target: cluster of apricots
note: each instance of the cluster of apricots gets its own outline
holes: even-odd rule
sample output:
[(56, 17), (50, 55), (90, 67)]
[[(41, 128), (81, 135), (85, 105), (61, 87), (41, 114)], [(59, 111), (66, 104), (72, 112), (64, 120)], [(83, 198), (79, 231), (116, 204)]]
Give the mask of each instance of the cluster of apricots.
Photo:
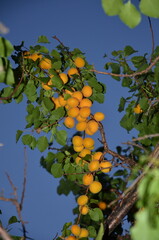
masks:
[[(85, 133), (82, 135), (93, 135), (98, 131), (99, 127), (99, 123), (104, 120), (105, 116), (102, 112), (97, 112), (94, 114), (91, 113), (92, 101), (89, 99), (93, 93), (91, 86), (85, 85), (80, 91), (76, 91), (73, 87), (71, 91), (64, 88), (62, 92), (56, 97), (51, 98), (54, 104), (56, 109), (63, 106), (66, 110), (66, 115), (64, 119), (64, 124), (67, 128), (71, 128), (76, 127), (76, 130)], [(84, 173), (82, 179), (82, 183), (86, 189), (86, 194), (81, 195), (77, 199), (77, 203), (79, 207), (79, 212), (81, 215), (85, 215), (89, 213), (89, 198), (89, 193), (94, 194), (99, 193), (102, 189), (102, 185), (99, 181), (95, 180), (96, 172), (100, 172), (107, 173), (111, 170), (112, 166), (111, 162), (104, 160), (104, 156), (102, 152), (93, 152), (95, 145), (95, 141), (90, 137), (82, 137), (77, 135), (72, 138), (72, 143), (74, 151), (77, 153), (77, 157), (75, 159), (75, 163), (81, 165), (87, 164), (88, 168), (88, 172)], [(58, 74), (64, 85), (70, 80), (74, 74), (79, 75), (79, 69), (85, 67), (85, 62), (83, 58), (77, 57), (74, 61), (75, 67), (70, 68), (67, 73), (63, 73), (58, 72)], [(52, 63), (50, 59), (42, 57), (42, 55), (38, 54), (31, 54), (28, 52), (24, 52), (24, 58), (33, 59), (31, 60), (35, 61), (39, 58), (39, 67), (42, 69), (48, 70), (52, 68)], [(82, 238), (87, 238), (89, 235), (88, 229), (82, 228), (77, 224), (73, 224), (70, 229), (72, 235), (69, 236), (65, 239), (70, 240), (76, 240)], [(42, 83), (42, 88), (47, 91), (52, 89), (53, 85), (51, 78), (54, 76), (50, 76), (50, 80), (46, 83)], [(102, 210), (105, 210), (107, 206), (105, 202), (101, 201), (98, 203), (98, 207)], [(85, 160), (85, 156), (89, 156), (89, 161)]]

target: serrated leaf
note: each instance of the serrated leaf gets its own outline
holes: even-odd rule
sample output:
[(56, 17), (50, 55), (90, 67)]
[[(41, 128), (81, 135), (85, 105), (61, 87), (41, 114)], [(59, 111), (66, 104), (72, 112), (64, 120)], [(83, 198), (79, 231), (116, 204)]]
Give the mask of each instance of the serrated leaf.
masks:
[(10, 56), (14, 49), (13, 44), (12, 46), (11, 42), (6, 39), (2, 37), (0, 37), (0, 56), (2, 57), (6, 57)]
[[(59, 78), (61, 77), (55, 76), (51, 78), (53, 86), (60, 90), (63, 88), (63, 83), (61, 79)], [(58, 69), (59, 69), (59, 68), (58, 67)]]
[(30, 145), (32, 141), (32, 136), (28, 134), (22, 136), (22, 141), (24, 145)]
[(141, 0), (139, 5), (141, 12), (145, 15), (150, 17), (159, 18), (159, 1), (157, 0)]
[(128, 45), (128, 47), (127, 45), (124, 49), (124, 52), (125, 56), (129, 56), (136, 52), (138, 52), (132, 48), (132, 47)]
[(89, 212), (89, 214), (92, 220), (95, 221), (101, 221), (99, 220), (103, 219), (103, 215), (102, 211), (98, 208), (93, 208), (95, 209), (91, 209)]
[(56, 163), (52, 165), (51, 170), (52, 175), (56, 178), (58, 178), (62, 176), (63, 175), (62, 164), (58, 163)]
[(24, 131), (18, 130), (17, 129), (16, 138), (16, 143), (17, 143), (23, 132)]
[(120, 12), (119, 16), (122, 22), (131, 28), (134, 28), (135, 27), (140, 23), (141, 19), (141, 15), (140, 13), (136, 8), (131, 2), (132, 1), (129, 1), (123, 5)]
[(52, 111), (52, 116), (51, 114), (50, 120), (54, 121), (58, 120), (64, 116), (65, 115), (65, 111), (63, 107), (60, 107)]
[(42, 152), (46, 150), (48, 146), (48, 141), (46, 137), (44, 136), (42, 136), (38, 138), (37, 143), (37, 148), (38, 148), (40, 152)]
[(53, 109), (54, 105), (52, 101), (47, 97), (45, 97), (44, 99), (43, 97), (43, 102), (45, 107), (49, 110)]
[(66, 144), (67, 136), (67, 132), (64, 130), (58, 130), (57, 132), (56, 130), (55, 138), (58, 143), (63, 146), (67, 145)]
[(134, 115), (131, 115), (125, 114), (120, 121), (120, 125), (128, 131), (132, 130), (132, 129), (134, 126), (135, 118), (134, 120)]
[(123, 4), (122, 0), (102, 0), (102, 5), (103, 9), (108, 16), (114, 16), (119, 14), (120, 12), (120, 10)]
[(50, 43), (47, 37), (43, 35), (38, 37), (38, 41), (36, 42), (41, 43)]

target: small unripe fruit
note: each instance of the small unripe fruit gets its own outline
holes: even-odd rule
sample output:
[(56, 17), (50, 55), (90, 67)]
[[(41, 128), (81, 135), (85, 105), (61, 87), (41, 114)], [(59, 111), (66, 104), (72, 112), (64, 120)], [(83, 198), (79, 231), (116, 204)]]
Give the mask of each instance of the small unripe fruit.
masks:
[(101, 210), (105, 210), (107, 206), (105, 202), (101, 201), (98, 203), (98, 205)]
[(81, 205), (86, 205), (88, 202), (88, 197), (86, 195), (82, 195), (78, 197), (77, 200), (78, 205), (83, 206)]

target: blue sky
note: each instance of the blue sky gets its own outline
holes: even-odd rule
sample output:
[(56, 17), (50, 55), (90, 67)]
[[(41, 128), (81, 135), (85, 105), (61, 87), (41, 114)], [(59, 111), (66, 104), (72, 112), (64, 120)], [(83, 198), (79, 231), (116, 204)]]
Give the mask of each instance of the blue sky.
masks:
[[(93, 0), (44, 0), (46, 1), (36, 0), (29, 1), (23, 0), (19, 0), (11, 1), (1, 0), (1, 11), (0, 20), (11, 30), (5, 37), (15, 45), (19, 45), (23, 39), (26, 47), (35, 44), (38, 36), (45, 35), (51, 40), (53, 49), (58, 43), (51, 37), (56, 35), (64, 44), (72, 49), (77, 47), (84, 53), (88, 62), (94, 65), (97, 70), (104, 71), (103, 67), (106, 61), (103, 57), (106, 52), (109, 56), (113, 50), (123, 49), (126, 45), (130, 45), (141, 53), (151, 52), (151, 36), (147, 18), (144, 17), (141, 24), (134, 29), (130, 29), (123, 24), (117, 17), (107, 17), (103, 11), (100, 1)], [(61, 228), (65, 222), (73, 221), (74, 217), (72, 211), (76, 204), (73, 196), (58, 196), (56, 190), (58, 183), (58, 179), (55, 179), (44, 170), (40, 165), (39, 158), (47, 153), (41, 154), (38, 150), (32, 151), (27, 148), (28, 163), (27, 176), (27, 186), (24, 205), (23, 215), (23, 219), (29, 222), (26, 226), (29, 236), (37, 240), (52, 239), (58, 233), (60, 234)], [(16, 131), (19, 129), (23, 130), (25, 127), (26, 102), (18, 104), (13, 103), (6, 105), (0, 104), (1, 114), (0, 123), (1, 129), (0, 142), (4, 144), (0, 149), (0, 191), (3, 190), (5, 195), (10, 197), (12, 191), (5, 174), (7, 172), (18, 189), (19, 196), (22, 189), (23, 170), (24, 162), (24, 147), (20, 142), (16, 145), (15, 140)], [(93, 111), (101, 111), (105, 113), (106, 117), (104, 123), (107, 139), (110, 148), (115, 149), (115, 146), (131, 139), (132, 135), (128, 135), (126, 131), (119, 126), (119, 120), (123, 116), (117, 112), (120, 96), (127, 96), (127, 89), (122, 89), (119, 83), (107, 76), (98, 75), (98, 79), (107, 85), (107, 92), (104, 105), (98, 104), (94, 104)], [(9, 217), (16, 214), (15, 208), (9, 203), (0, 202), (0, 209), (3, 211), (2, 220), (5, 226)], [(153, 25), (156, 45), (159, 43), (158, 20), (152, 20)], [(12, 232), (16, 234), (21, 233), (18, 225)]]

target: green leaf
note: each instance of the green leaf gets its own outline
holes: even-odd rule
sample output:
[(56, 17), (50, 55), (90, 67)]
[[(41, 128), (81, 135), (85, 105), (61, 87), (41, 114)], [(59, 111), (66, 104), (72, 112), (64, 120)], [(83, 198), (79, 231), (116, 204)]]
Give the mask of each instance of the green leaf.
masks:
[(102, 5), (103, 9), (108, 16), (112, 16), (117, 15), (120, 13), (121, 8), (123, 4), (122, 0), (102, 0)]
[(62, 164), (60, 163), (56, 163), (52, 165), (51, 170), (52, 175), (56, 178), (58, 178), (62, 176), (63, 175)]
[[(61, 77), (55, 76), (51, 78), (53, 86), (60, 90), (63, 88), (63, 83), (61, 79), (59, 78)], [(59, 69), (58, 67), (57, 69)]]
[(2, 57), (6, 57), (10, 56), (14, 49), (12, 44), (10, 43), (11, 42), (2, 37), (0, 37), (0, 56)]
[(44, 136), (40, 136), (42, 137), (38, 138), (37, 142), (37, 146), (40, 152), (42, 152), (46, 150), (48, 146), (48, 141), (46, 137)]
[(19, 222), (16, 216), (12, 216), (8, 221), (8, 224), (11, 224)]
[(95, 221), (99, 221), (103, 219), (103, 215), (102, 211), (98, 208), (93, 208), (95, 209), (91, 209), (89, 212), (89, 214), (92, 220)]
[(139, 103), (142, 110), (147, 110), (149, 106), (149, 102), (147, 98), (145, 97), (144, 97), (140, 99)]
[(46, 36), (42, 36), (44, 35), (38, 37), (38, 41), (36, 42), (41, 43), (50, 43)]
[(52, 56), (56, 59), (61, 59), (60, 53), (56, 50), (55, 49), (51, 51), (51, 56)]
[(97, 234), (96, 231), (95, 227), (93, 226), (88, 226), (89, 237), (91, 238), (95, 238)]
[(51, 114), (50, 120), (55, 121), (59, 120), (61, 118), (65, 115), (65, 111), (63, 107), (60, 107), (52, 111), (52, 116)]
[(141, 12), (145, 15), (150, 17), (159, 18), (159, 1), (157, 0), (141, 0), (139, 5)]
[(120, 123), (120, 125), (128, 131), (132, 130), (133, 129), (135, 120), (134, 115), (130, 114), (132, 115), (126, 114), (125, 114), (121, 120)]
[(17, 129), (16, 138), (16, 143), (17, 143), (23, 132), (24, 131), (18, 130)]
[(0, 80), (1, 84), (2, 82), (7, 84), (8, 85), (13, 85), (15, 82), (13, 70), (12, 71), (11, 65), (9, 60), (5, 58), (0, 58)]
[(93, 87), (96, 91), (101, 92), (103, 92), (103, 86), (95, 79), (97, 78), (91, 77), (93, 78), (89, 78), (88, 83), (89, 86)]
[(132, 1), (129, 1), (123, 5), (121, 9), (121, 11), (119, 15), (120, 18), (122, 22), (131, 28), (133, 28), (137, 26), (140, 22), (141, 21), (141, 17), (140, 13), (136, 8), (131, 2)]
[(125, 98), (121, 97), (120, 102), (118, 109), (119, 112), (122, 112), (123, 111), (125, 106), (126, 100)]
[(124, 49), (124, 52), (125, 56), (129, 56), (136, 52), (138, 52), (132, 48), (132, 47), (128, 45), (128, 47), (127, 45)]
[(96, 101), (100, 103), (104, 103), (104, 95), (105, 94), (101, 93), (94, 92), (92, 96), (89, 98), (93, 101)]
[(27, 134), (22, 136), (22, 141), (24, 145), (30, 145), (32, 141), (32, 137), (33, 138), (31, 135)]
[(47, 97), (45, 97), (44, 99), (43, 97), (43, 102), (45, 107), (49, 110), (53, 109), (54, 105), (52, 101)]
[(56, 131), (55, 138), (58, 143), (63, 146), (67, 145), (66, 144), (67, 136), (67, 132), (64, 130), (58, 130), (60, 131)]
[(132, 83), (132, 79), (128, 77), (124, 77), (122, 81), (122, 86), (125, 87), (130, 87), (130, 86)]
[(102, 223), (100, 223), (100, 227), (96, 238), (94, 239), (97, 240), (102, 240), (104, 233), (104, 224)]

